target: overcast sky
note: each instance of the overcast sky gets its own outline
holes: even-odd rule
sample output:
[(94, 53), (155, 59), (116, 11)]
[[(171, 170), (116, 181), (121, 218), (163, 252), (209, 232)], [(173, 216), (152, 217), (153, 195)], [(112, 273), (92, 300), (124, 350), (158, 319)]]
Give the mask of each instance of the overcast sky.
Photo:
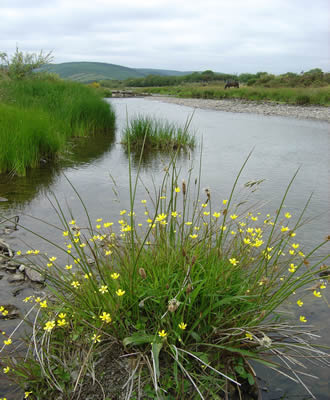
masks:
[(23, 51), (36, 52), (42, 49), (46, 51), (52, 50), (55, 63), (75, 61), (92, 61), (112, 63), (136, 68), (143, 67), (196, 71), (209, 69), (220, 72), (235, 73), (265, 71), (276, 73), (307, 71), (312, 68), (319, 67), (326, 71), (330, 71), (329, 48), (329, 0), (109, 0), (0, 0), (0, 50), (12, 54), (16, 46)]

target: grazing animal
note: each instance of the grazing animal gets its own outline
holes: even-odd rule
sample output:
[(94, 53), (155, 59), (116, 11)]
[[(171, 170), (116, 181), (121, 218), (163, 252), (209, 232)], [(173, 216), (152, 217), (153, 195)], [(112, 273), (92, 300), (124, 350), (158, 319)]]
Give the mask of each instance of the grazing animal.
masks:
[(231, 88), (229, 87), (234, 87), (239, 88), (239, 82), (237, 81), (228, 81), (230, 82), (226, 82), (224, 89)]

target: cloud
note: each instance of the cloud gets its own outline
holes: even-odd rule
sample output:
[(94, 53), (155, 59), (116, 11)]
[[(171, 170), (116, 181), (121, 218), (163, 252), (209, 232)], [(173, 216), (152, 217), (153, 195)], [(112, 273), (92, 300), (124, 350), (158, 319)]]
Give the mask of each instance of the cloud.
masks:
[(96, 0), (92, 2), (84, 0), (56, 1), (46, 2), (42, 0), (1, 0), (0, 9), (0, 36), (2, 40), (2, 51), (13, 52), (17, 43), (20, 49), (28, 51), (54, 50), (55, 62), (80, 61), (98, 61), (121, 64), (132, 67), (146, 67), (191, 70), (211, 69), (216, 71), (233, 72), (255, 72), (260, 69), (276, 73), (320, 67), (327, 71), (329, 63), (329, 29), (327, 16), (329, 9), (326, 1), (288, 0), (237, 0), (229, 2), (224, 0), (175, 0), (124, 0), (120, 2), (111, 0)]

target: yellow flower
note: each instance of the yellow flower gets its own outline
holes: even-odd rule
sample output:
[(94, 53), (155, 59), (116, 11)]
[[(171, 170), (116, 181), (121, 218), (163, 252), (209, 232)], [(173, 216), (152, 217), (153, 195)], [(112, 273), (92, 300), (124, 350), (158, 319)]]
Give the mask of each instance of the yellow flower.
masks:
[(252, 340), (253, 340), (253, 335), (249, 333), (246, 332), (245, 335), (247, 339)]
[(100, 223), (99, 225), (98, 223), (96, 226), (96, 229), (100, 229), (101, 227)]
[(57, 322), (58, 326), (61, 327), (66, 325), (67, 323), (65, 319), (59, 319)]
[(175, 190), (176, 193), (178, 193), (182, 190), (178, 187), (176, 187)]
[(220, 228), (223, 232), (224, 231), (228, 228), (227, 227), (222, 225)]
[(105, 255), (111, 255), (112, 253), (112, 251), (110, 250), (105, 250)]
[(31, 393), (32, 395), (32, 391), (25, 391), (24, 395), (24, 399), (27, 399), (28, 398)]
[(294, 273), (296, 271), (297, 267), (298, 266), (296, 266), (292, 263), (291, 263), (289, 268), (288, 269), (289, 272)]
[(45, 300), (43, 301), (42, 301), (39, 303), (41, 308), (47, 308), (47, 301)]
[(99, 316), (101, 320), (105, 322), (105, 323), (109, 323), (111, 322), (111, 318), (109, 313), (103, 312), (102, 315)]
[(232, 258), (228, 260), (230, 261), (229, 262), (234, 266), (236, 266), (239, 262), (239, 261), (235, 259), (237, 258)]
[(61, 319), (64, 319), (66, 317), (66, 313), (61, 313), (57, 316)]
[(224, 199), (222, 203), (224, 204), (222, 205), (226, 205), (228, 201), (226, 198), (225, 201)]
[(116, 280), (117, 279), (119, 278), (120, 274), (118, 273), (112, 273), (111, 276), (111, 278)]
[(198, 234), (190, 234), (190, 236), (189, 234), (190, 238), (195, 239), (198, 237)]
[(298, 244), (294, 243), (293, 242), (292, 247), (295, 249), (299, 248), (299, 244), (297, 243)]
[(183, 322), (182, 322), (178, 325), (181, 330), (185, 330), (187, 326), (188, 325)]
[(214, 218), (219, 218), (221, 215), (221, 213), (219, 212), (214, 212), (213, 215)]
[(91, 339), (93, 343), (99, 343), (101, 341), (100, 336), (101, 335), (94, 334)]
[(300, 318), (300, 322), (305, 322), (303, 323), (307, 322), (307, 320), (304, 316), (300, 316), (299, 320)]
[(141, 200), (142, 205), (143, 204), (146, 204), (147, 202), (147, 200)]
[(40, 250), (34, 250), (34, 254), (36, 255), (40, 253)]
[(202, 213), (206, 216), (207, 216), (211, 213), (206, 211), (205, 211)]
[(286, 227), (282, 226), (281, 228), (281, 232), (285, 232), (290, 230), (289, 229), (286, 225)]
[(295, 251), (293, 250), (289, 250), (289, 254), (292, 255), (296, 254), (295, 253)]
[(63, 234), (64, 237), (66, 237), (70, 234), (69, 233), (68, 231), (64, 231)]
[(4, 342), (4, 345), (10, 345), (12, 343), (12, 339), (10, 338), (6, 339), (8, 340), (4, 340), (3, 344)]
[(55, 261), (57, 258), (58, 257), (50, 257), (49, 260), (51, 262)]
[(19, 255), (23, 254), (22, 253), (19, 249), (16, 254)]
[(72, 283), (71, 281), (71, 286), (72, 286), (77, 289), (80, 287), (80, 282), (78, 281), (73, 281)]
[(159, 214), (156, 218), (155, 221), (158, 222), (165, 220), (167, 216), (167, 214), (161, 213), (163, 214)]
[(80, 262), (80, 258), (78, 258), (74, 260), (74, 263), (77, 264)]
[(72, 220), (68, 223), (71, 225), (75, 225), (76, 223), (76, 221), (74, 220)]
[(119, 297), (124, 295), (125, 293), (126, 292), (120, 289), (119, 288), (116, 292), (117, 296), (119, 296)]
[(322, 297), (321, 293), (318, 291), (314, 290), (313, 292), (314, 296), (319, 298)]
[(10, 367), (8, 366), (4, 368), (3, 367), (3, 371), (6, 375), (10, 370)]
[(35, 301), (36, 303), (40, 303), (41, 299), (42, 298), (38, 297), (34, 299), (36, 300)]
[(107, 228), (113, 225), (113, 223), (111, 222), (107, 222), (103, 224), (104, 228)]
[(86, 243), (81, 243), (79, 246), (79, 247), (84, 248), (86, 245)]
[(189, 226), (190, 225), (192, 225), (192, 222), (188, 221), (189, 222), (184, 223)]
[(179, 215), (178, 214), (176, 211), (172, 211), (174, 212), (171, 212), (171, 216), (175, 218)]
[(236, 232), (234, 231), (229, 232), (233, 235), (236, 235)]
[(125, 210), (121, 210), (120, 213), (120, 215), (124, 215), (127, 211)]
[(233, 220), (237, 219), (239, 217), (235, 214), (231, 214), (233, 215), (230, 215), (230, 218)]
[(102, 218), (98, 218), (97, 217), (96, 222), (101, 222), (102, 220)]
[(253, 221), (257, 221), (258, 219), (258, 217), (257, 216), (253, 217), (255, 216), (251, 216), (251, 220)]
[(323, 283), (321, 283), (320, 288), (321, 289), (325, 289), (327, 286)]
[(67, 265), (66, 264), (65, 269), (68, 270), (72, 269), (72, 265)]
[(48, 332), (50, 332), (55, 326), (55, 322), (53, 319), (52, 321), (48, 321), (45, 325), (43, 329)]
[(51, 267), (53, 264), (54, 263), (47, 263), (47, 267)]
[(160, 196), (160, 199), (166, 199), (166, 196)]
[(103, 285), (99, 288), (99, 292), (101, 292), (103, 294), (107, 292), (108, 292), (108, 288), (107, 285)]
[(243, 241), (245, 244), (250, 244), (251, 242), (249, 238), (244, 238)]
[(302, 307), (304, 303), (299, 299), (297, 302), (297, 305), (300, 307)]
[(290, 219), (292, 216), (288, 211), (285, 215), (285, 218)]
[(292, 232), (288, 235), (291, 237), (295, 237), (296, 235), (296, 233), (294, 232)]
[(164, 331), (166, 330), (161, 330), (163, 331), (159, 331), (158, 334), (160, 337), (164, 337), (164, 339), (167, 335), (168, 334)]
[(201, 205), (202, 208), (206, 208), (207, 206), (207, 204), (203, 203)]
[(31, 300), (32, 296), (27, 296), (27, 297), (23, 299), (23, 302), (27, 303), (27, 302)]

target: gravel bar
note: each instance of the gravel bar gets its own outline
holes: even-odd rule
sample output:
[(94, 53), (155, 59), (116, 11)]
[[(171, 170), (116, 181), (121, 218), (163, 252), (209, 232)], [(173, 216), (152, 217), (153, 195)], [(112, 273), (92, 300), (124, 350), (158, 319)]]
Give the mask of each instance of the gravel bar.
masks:
[(153, 95), (145, 98), (147, 99), (154, 100), (186, 106), (194, 108), (208, 109), (239, 113), (251, 113), (267, 115), (272, 115), (303, 119), (310, 119), (330, 122), (330, 107), (320, 106), (300, 106), (285, 104), (280, 104), (273, 102), (261, 102), (249, 101), (238, 99), (224, 99), (220, 100), (206, 99), (178, 98), (169, 96), (161, 96)]

